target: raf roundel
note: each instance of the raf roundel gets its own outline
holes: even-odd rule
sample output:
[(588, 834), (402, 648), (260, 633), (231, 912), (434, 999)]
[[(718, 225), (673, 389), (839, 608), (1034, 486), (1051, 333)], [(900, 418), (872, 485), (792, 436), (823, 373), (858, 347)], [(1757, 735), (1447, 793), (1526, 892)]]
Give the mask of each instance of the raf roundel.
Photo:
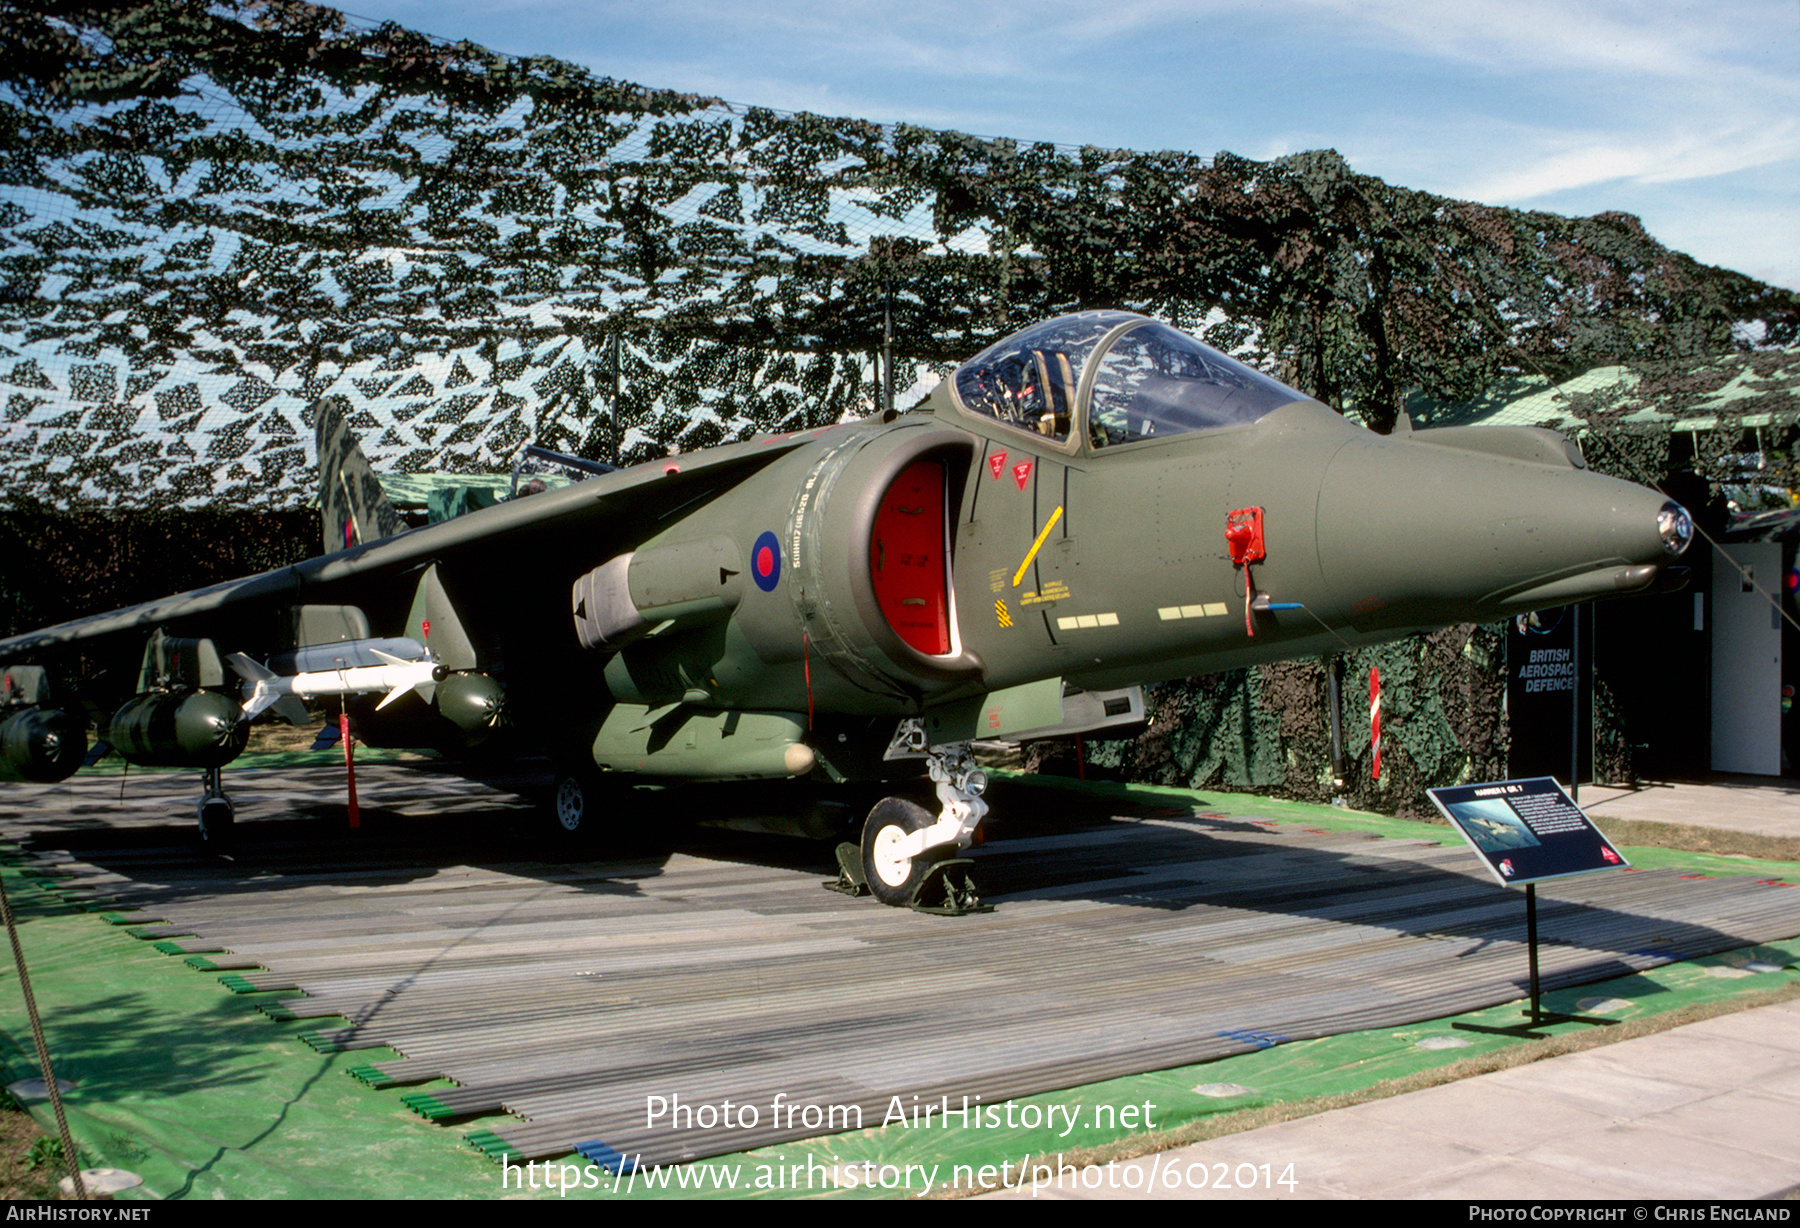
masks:
[(756, 541), (753, 547), (751, 564), (753, 577), (758, 587), (765, 592), (773, 592), (779, 580), (781, 567), (779, 542), (773, 532), (765, 531)]

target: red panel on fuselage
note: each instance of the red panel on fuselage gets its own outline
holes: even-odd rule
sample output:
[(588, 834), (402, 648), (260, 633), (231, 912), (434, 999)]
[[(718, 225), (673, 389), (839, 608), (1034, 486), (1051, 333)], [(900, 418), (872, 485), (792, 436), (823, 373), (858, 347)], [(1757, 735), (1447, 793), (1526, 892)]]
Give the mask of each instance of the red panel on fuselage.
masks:
[(930, 656), (950, 653), (946, 553), (947, 526), (944, 502), (944, 469), (937, 461), (924, 460), (913, 463), (898, 476), (883, 496), (876, 515), (870, 548), (871, 577), (879, 607), (893, 630), (911, 647)]

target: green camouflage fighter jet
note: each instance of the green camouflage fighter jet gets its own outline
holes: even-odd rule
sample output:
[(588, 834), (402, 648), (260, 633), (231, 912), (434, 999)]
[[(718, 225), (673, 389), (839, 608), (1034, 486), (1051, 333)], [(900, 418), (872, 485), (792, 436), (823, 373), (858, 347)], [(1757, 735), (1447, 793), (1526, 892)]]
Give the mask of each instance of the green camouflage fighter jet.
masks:
[(845, 870), (886, 903), (915, 903), (934, 866), (967, 847), (985, 810), (971, 740), (1072, 732), (1142, 715), (1135, 685), (1372, 644), (1424, 629), (1654, 588), (1693, 534), (1688, 514), (1655, 491), (1587, 472), (1578, 447), (1546, 429), (1464, 427), (1379, 436), (1164, 324), (1123, 312), (1085, 312), (1020, 331), (965, 363), (914, 412), (756, 440), (642, 465), (388, 537), (395, 523), (332, 402), (320, 405), (328, 554), (293, 567), (0, 641), (9, 676), (0, 770), (13, 778), (62, 779), (81, 761), (86, 721), (53, 701), (39, 664), (76, 645), (144, 654), (138, 690), (102, 731), (132, 761), (195, 766), (207, 773), (201, 828), (216, 839), (230, 828), (217, 770), (242, 747), (244, 721), (268, 708), (304, 720), (303, 697), (343, 696), (370, 743), (467, 744), (488, 734), (503, 710), (518, 746), (556, 758), (556, 819), (569, 832), (593, 827), (620, 780), (821, 778), (850, 783), (929, 771), (940, 813), (894, 797), (875, 805)]

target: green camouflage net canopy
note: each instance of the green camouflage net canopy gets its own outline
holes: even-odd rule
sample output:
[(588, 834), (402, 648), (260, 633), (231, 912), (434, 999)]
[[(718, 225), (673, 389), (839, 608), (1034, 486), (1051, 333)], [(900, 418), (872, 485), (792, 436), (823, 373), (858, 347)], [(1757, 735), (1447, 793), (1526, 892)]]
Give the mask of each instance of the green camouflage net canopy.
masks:
[(1800, 322), (1796, 296), (1667, 251), (1624, 214), (1576, 220), (1449, 201), (1356, 175), (1329, 151), (1273, 161), (1063, 148), (759, 109), (621, 84), (550, 59), (515, 59), (385, 26), (359, 29), (335, 12), (288, 0), (24, 3), (0, 10), (0, 111), (8, 130), (0, 178), (0, 374), (6, 491), (58, 506), (295, 506), (311, 492), (309, 406), (323, 394), (344, 395), (378, 469), (469, 471), (503, 468), (524, 442), (628, 462), (912, 403), (951, 365), (1022, 324), (1077, 307), (1121, 307), (1153, 313), (1383, 429), (1411, 388), (1445, 401), (1471, 397), (1508, 375), (1562, 380), (1604, 363), (1717, 361), (1719, 356), (1793, 344)]

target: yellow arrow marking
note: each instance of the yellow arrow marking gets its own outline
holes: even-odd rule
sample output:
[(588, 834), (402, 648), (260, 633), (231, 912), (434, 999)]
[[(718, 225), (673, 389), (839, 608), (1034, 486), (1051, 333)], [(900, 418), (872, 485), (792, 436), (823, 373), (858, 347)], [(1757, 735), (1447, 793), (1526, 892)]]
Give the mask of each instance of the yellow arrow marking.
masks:
[(1055, 509), (1044, 527), (1037, 537), (1012, 579), (1012, 587), (1019, 587), (1026, 571), (1062, 515), (1063, 509), (1060, 504)]

